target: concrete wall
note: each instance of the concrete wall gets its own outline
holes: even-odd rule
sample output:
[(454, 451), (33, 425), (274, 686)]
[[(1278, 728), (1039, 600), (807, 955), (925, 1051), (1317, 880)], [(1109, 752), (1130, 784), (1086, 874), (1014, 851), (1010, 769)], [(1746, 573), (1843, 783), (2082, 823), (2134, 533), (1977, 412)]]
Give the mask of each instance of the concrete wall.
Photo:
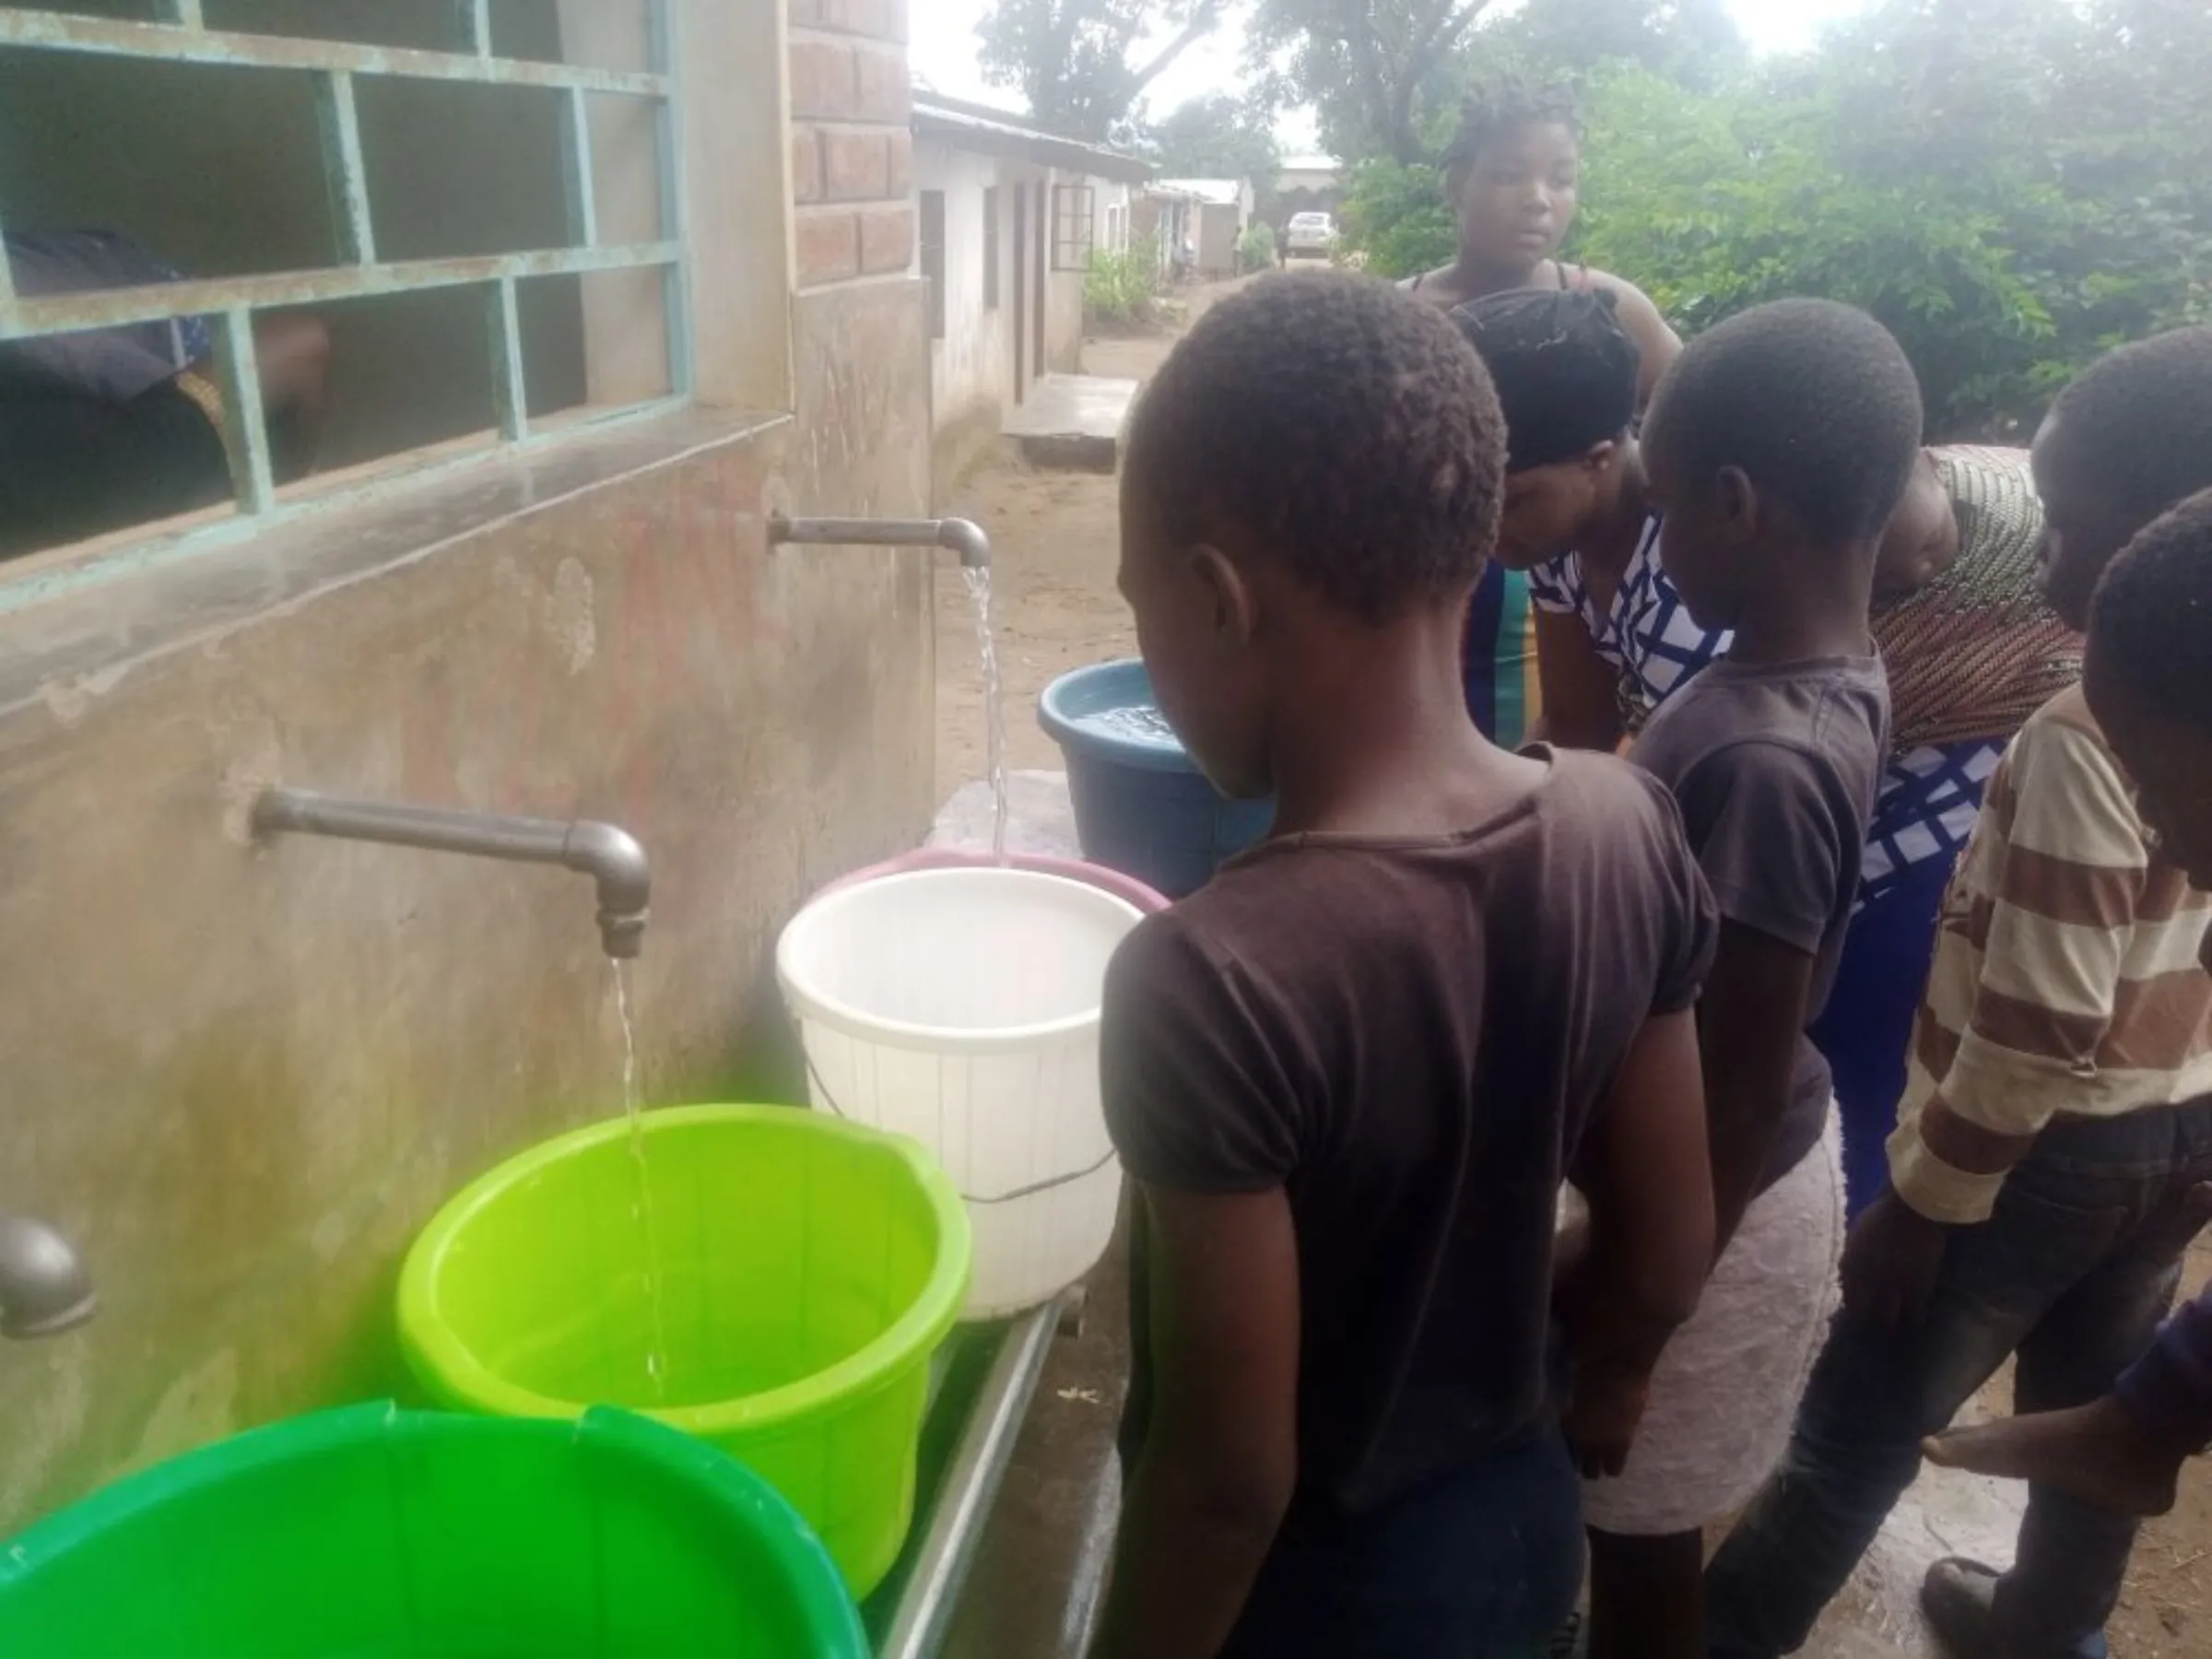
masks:
[[(915, 148), (916, 190), (945, 193), (945, 335), (932, 347), (932, 373), (940, 479), (949, 482), (977, 453), (995, 439), (1006, 406), (1012, 400), (1015, 301), (1012, 231), (1014, 189), (1030, 172), (1002, 159), (955, 149), (939, 142), (924, 141)], [(997, 289), (994, 301), (986, 304), (985, 190), (997, 190)]]
[[(104, 1305), (81, 1332), (0, 1352), (0, 1534), (125, 1469), (279, 1415), (403, 1388), (391, 1330), (394, 1275), (409, 1238), (456, 1186), (506, 1155), (618, 1104), (619, 1052), (586, 883), (563, 874), (300, 839), (257, 849), (241, 833), (244, 804), (265, 781), (490, 809), (612, 817), (640, 834), (655, 861), (656, 904), (636, 983), (645, 1092), (657, 1102), (755, 1091), (782, 1042), (766, 962), (775, 931), (825, 877), (913, 841), (932, 806), (931, 564), (922, 553), (765, 550), (765, 510), (917, 514), (928, 491), (927, 362), (918, 286), (908, 277), (794, 285), (782, 54), (771, 0), (687, 0), (687, 68), (716, 91), (688, 103), (696, 200), (703, 408), (500, 459), (355, 511), (323, 515), (0, 612), (0, 931), (15, 966), (0, 1006), (7, 1133), (0, 1147), (0, 1205), (45, 1216), (82, 1245)], [(855, 49), (902, 65), (903, 15), (849, 16)], [(726, 406), (762, 387), (787, 388), (762, 416)]]

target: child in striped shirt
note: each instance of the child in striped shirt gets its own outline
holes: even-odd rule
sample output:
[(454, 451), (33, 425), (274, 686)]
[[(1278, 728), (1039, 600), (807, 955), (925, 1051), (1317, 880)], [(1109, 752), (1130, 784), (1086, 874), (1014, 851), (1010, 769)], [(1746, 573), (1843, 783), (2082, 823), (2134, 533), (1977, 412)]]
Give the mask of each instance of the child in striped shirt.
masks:
[[(2151, 806), (2101, 722), (2111, 700), (2073, 689), (2039, 710), (2006, 750), (1948, 896), (1890, 1161), (1891, 1187), (1854, 1225), (1844, 1256), (1844, 1306), (1802, 1405), (1789, 1455), (1709, 1569), (1714, 1659), (1795, 1652), (1918, 1469), (1921, 1443), (2017, 1352), (2016, 1404), (2029, 1413), (2083, 1406), (2102, 1397), (2148, 1345), (2178, 1283), (2180, 1256), (2204, 1217), (2197, 1189), (2212, 1171), (2212, 982), (2200, 967), (2212, 906), (2150, 827), (2156, 801), (2194, 797), (2179, 780), (2149, 775)], [(2044, 588), (2059, 615), (2084, 627), (2098, 582), (2121, 547), (2183, 500), (2212, 486), (2212, 330), (2190, 328), (2125, 347), (2093, 365), (2061, 395), (2035, 441), (2033, 467), (2045, 512)], [(1953, 1558), (1931, 1568), (1922, 1592), (1932, 1624), (1962, 1659), (2100, 1659), (2136, 1524), (2050, 1485), (2033, 1488), (2011, 1572)]]
[[(2165, 851), (2201, 896), (2212, 892), (2212, 491), (2195, 497), (2144, 534), (2113, 566), (2097, 592), (2089, 639), (2088, 704), (2133, 775), (2145, 780), (2141, 804)], [(2212, 1445), (2212, 1292), (2206, 1293), (2170, 1320), (2148, 1354), (2122, 1374), (2112, 1393), (2088, 1406), (2019, 1417), (1936, 1437), (1925, 1448), (1931, 1459), (1948, 1466), (2038, 1482), (2122, 1514), (2161, 1514), (2173, 1508), (2181, 1463)], [(2199, 950), (2201, 966), (2212, 972), (2212, 934)], [(2212, 1213), (2212, 1188), (2198, 1189), (2199, 1213)]]

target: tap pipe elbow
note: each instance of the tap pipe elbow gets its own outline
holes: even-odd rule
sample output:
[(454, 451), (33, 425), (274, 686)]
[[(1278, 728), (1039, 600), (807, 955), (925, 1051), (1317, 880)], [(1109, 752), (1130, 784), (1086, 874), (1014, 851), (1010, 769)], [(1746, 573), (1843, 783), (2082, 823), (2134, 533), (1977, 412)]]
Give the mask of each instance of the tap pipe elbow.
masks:
[(601, 821), (579, 820), (569, 827), (560, 860), (565, 867), (593, 877), (597, 886), (598, 917), (606, 954), (616, 959), (634, 959), (641, 954), (643, 932), (649, 913), (651, 888), (650, 863), (642, 845), (625, 830)]
[(966, 519), (949, 518), (938, 522), (938, 546), (957, 553), (963, 569), (987, 571), (992, 566), (992, 554), (988, 535), (977, 524)]

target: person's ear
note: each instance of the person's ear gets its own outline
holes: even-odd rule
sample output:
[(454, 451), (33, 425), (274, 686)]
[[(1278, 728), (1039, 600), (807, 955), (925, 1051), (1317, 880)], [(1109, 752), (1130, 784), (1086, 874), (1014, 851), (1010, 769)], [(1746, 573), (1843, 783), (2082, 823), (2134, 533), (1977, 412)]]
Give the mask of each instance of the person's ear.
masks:
[(1593, 445), (1585, 451), (1581, 458), (1583, 465), (1594, 472), (1602, 473), (1616, 464), (1620, 452), (1620, 445), (1617, 439), (1606, 439)]
[(1756, 539), (1759, 529), (1760, 505), (1753, 481), (1742, 468), (1732, 465), (1722, 467), (1715, 480), (1717, 524), (1723, 539), (1733, 546), (1745, 546)]
[(1212, 629), (1218, 651), (1224, 654), (1241, 652), (1253, 639), (1257, 618), (1256, 596), (1238, 564), (1212, 543), (1195, 543), (1185, 554), (1188, 568), (1212, 607)]

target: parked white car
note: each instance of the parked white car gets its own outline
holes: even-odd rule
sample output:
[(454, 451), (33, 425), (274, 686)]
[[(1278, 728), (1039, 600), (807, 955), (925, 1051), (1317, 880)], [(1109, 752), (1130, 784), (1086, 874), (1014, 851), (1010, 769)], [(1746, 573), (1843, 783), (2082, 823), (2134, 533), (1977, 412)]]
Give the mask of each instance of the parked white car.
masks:
[(1331, 215), (1324, 212), (1301, 212), (1292, 216), (1285, 229), (1284, 253), (1286, 261), (1305, 257), (1329, 258), (1333, 255), (1338, 238), (1338, 231)]

